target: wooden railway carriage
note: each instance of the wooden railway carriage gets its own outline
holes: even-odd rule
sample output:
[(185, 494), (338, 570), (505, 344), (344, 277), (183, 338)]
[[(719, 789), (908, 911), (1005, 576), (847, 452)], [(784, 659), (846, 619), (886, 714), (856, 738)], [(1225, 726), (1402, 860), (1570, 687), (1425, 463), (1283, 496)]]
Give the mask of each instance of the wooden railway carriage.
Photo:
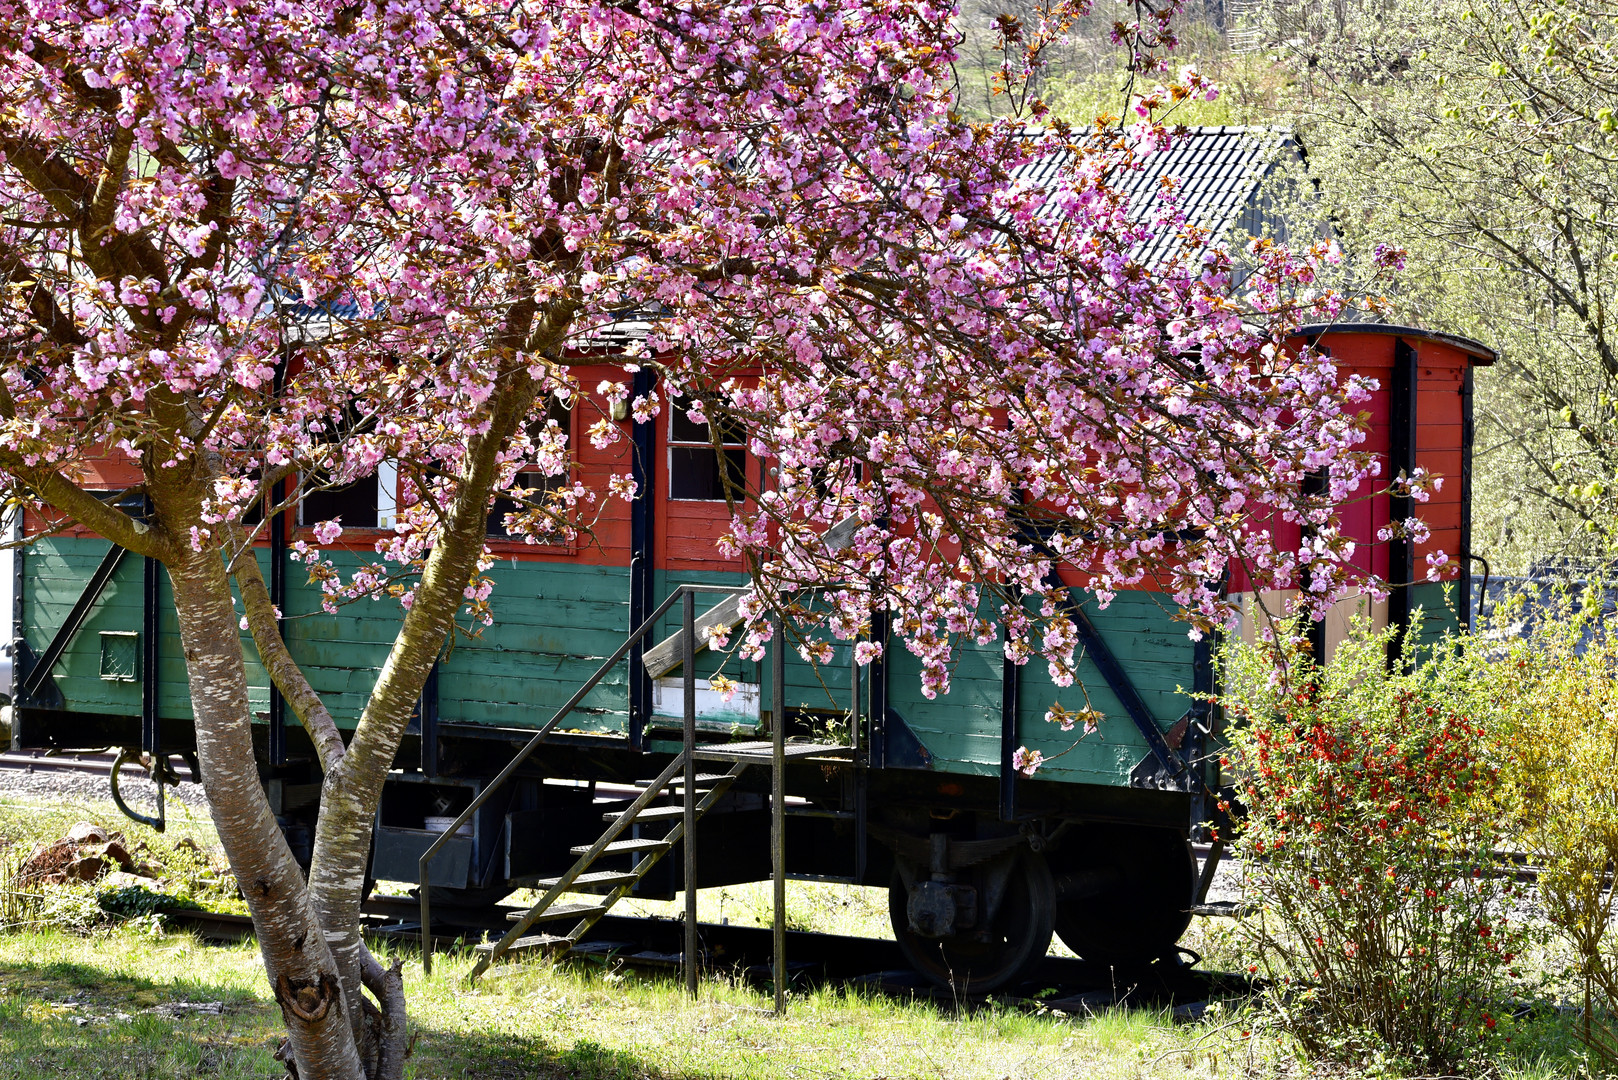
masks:
[[(1044, 953), (1052, 928), (1082, 956), (1123, 964), (1166, 954), (1188, 923), (1197, 881), (1187, 837), (1211, 812), (1203, 796), (1219, 782), (1205, 752), (1214, 724), (1189, 693), (1213, 688), (1210, 642), (1193, 643), (1161, 593), (1124, 591), (1108, 608), (1077, 607), (1085, 652), (1079, 680), (1105, 719), (1097, 733), (1025, 780), (1010, 765), (1021, 744), (1054, 756), (1072, 742), (1043, 717), (1053, 701), (1075, 704), (1037, 665), (1007, 665), (996, 646), (964, 647), (947, 696), (923, 697), (917, 660), (900, 647), (854, 680), (847, 647), (818, 669), (793, 656), (783, 666), (786, 731), (852, 744), (849, 753), (795, 762), (786, 774), (791, 802), (786, 850), (792, 874), (892, 887), (895, 931), (919, 967), (992, 985), (1013, 979)], [(578, 438), (574, 471), (585, 479), (632, 460), (643, 495), (600, 523), (597, 546), (534, 547), (493, 537), (498, 620), (477, 639), (458, 643), (441, 661), (382, 797), (372, 869), (377, 879), (414, 880), (418, 856), (438, 837), (427, 825), (464, 809), (521, 745), (679, 583), (741, 584), (741, 568), (714, 553), (726, 506), (713, 498), (719, 468), (759, 468), (739, 448), (725, 460), (686, 420), (666, 418), (633, 431), (635, 446), (600, 452)], [(191, 747), (186, 677), (166, 580), (150, 565), (78, 530), (50, 533), (31, 515), (16, 570), (16, 740), (21, 746), (70, 750), (117, 746), (166, 756)], [(573, 848), (600, 835), (603, 811), (618, 809), (679, 750), (679, 671), (660, 659), (670, 648), (653, 644), (618, 663), (524, 767), (445, 848), (432, 873), (450, 898), (484, 902), (567, 869)], [(1363, 564), (1398, 587), (1369, 613), (1380, 624), (1418, 622), (1426, 638), (1467, 623), (1471, 369), (1493, 357), (1477, 343), (1395, 326), (1351, 325), (1309, 332), (1344, 368), (1377, 377), (1368, 448), (1385, 457), (1385, 475), (1420, 464), (1449, 479), (1421, 512), (1432, 528), (1426, 544), (1373, 542), (1378, 526), (1410, 510), (1380, 494), (1345, 510)], [(287, 549), (304, 528), (288, 516), (258, 553), (284, 614), (288, 644), (341, 724), (353, 724), (396, 628), (396, 605), (366, 601), (327, 615)], [(714, 802), (697, 835), (699, 887), (758, 879), (769, 873), (768, 817), (760, 788), (744, 777)], [(306, 848), (319, 777), (304, 735), (253, 669), (263, 777), (294, 848)], [(776, 723), (770, 665), (697, 654), (702, 679), (721, 671), (741, 686), (728, 704), (704, 691), (698, 707), (705, 742), (753, 740)], [(389, 499), (369, 489), (340, 491), (304, 514), (309, 522), (342, 512), (358, 560), (368, 547), (359, 516), (383, 526)], [(635, 881), (636, 895), (667, 897), (683, 886), (677, 859)], [(1460, 559), (1460, 577), (1447, 586), (1425, 581), (1426, 555), (1438, 549)], [(1315, 630), (1325, 649), (1346, 620), (1333, 616)], [(678, 635), (673, 612), (654, 638)], [(111, 468), (100, 480), (114, 490), (125, 481)]]
[[(1126, 590), (1103, 610), (1088, 600), (1074, 608), (1084, 648), (1079, 678), (1104, 723), (1078, 745), (1043, 718), (1053, 701), (1076, 707), (1076, 690), (1058, 691), (1040, 665), (1011, 666), (996, 645), (962, 647), (949, 695), (923, 697), (918, 660), (901, 647), (856, 673), (846, 645), (819, 668), (788, 655), (777, 688), (771, 665), (697, 653), (700, 679), (722, 672), (741, 688), (728, 702), (698, 690), (703, 742), (729, 745), (738, 767), (715, 781), (695, 843), (697, 887), (760, 880), (770, 871), (768, 781), (745, 772), (746, 744), (777, 728), (818, 741), (788, 765), (786, 854), (791, 874), (890, 888), (896, 936), (919, 969), (987, 989), (1014, 981), (1045, 953), (1053, 929), (1081, 956), (1121, 965), (1171, 955), (1199, 893), (1189, 840), (1220, 780), (1207, 750), (1218, 723), (1191, 694), (1213, 689), (1212, 642), (1192, 642), (1162, 593)], [(379, 880), (414, 880), (422, 852), (443, 840), (431, 877), (445, 898), (489, 903), (519, 886), (557, 881), (647, 779), (663, 773), (681, 746), (678, 607), (599, 682), (504, 786), (485, 792), (516, 751), (680, 584), (741, 585), (745, 576), (713, 546), (726, 524), (720, 470), (759, 470), (741, 446), (718, 448), (680, 413), (625, 430), (626, 441), (601, 451), (582, 435), (583, 417), (556, 412), (573, 433), (573, 476), (596, 488), (607, 472), (633, 470), (640, 497), (608, 509), (591, 544), (538, 546), (503, 539), (499, 509), (490, 517), (497, 620), (477, 639), (459, 641), (439, 662), (382, 796), (370, 873)], [(16, 568), (15, 741), (22, 746), (66, 750), (120, 747), (166, 759), (193, 746), (186, 675), (167, 582), (157, 567), (78, 530), (52, 531), (30, 514)], [(1419, 622), (1424, 637), (1467, 623), (1472, 369), (1493, 355), (1472, 341), (1389, 325), (1305, 329), (1345, 369), (1376, 376), (1369, 448), (1385, 458), (1384, 476), (1422, 464), (1449, 481), (1421, 511), (1432, 530), (1427, 543), (1375, 543), (1377, 527), (1411, 510), (1381, 494), (1346, 510), (1363, 564), (1397, 586), (1370, 614), (1381, 623)], [(387, 470), (375, 482), (319, 495), (274, 523), (258, 553), (295, 656), (341, 726), (353, 726), (397, 627), (397, 604), (361, 601), (329, 615), (288, 549), (309, 524), (341, 514), (346, 531), (338, 559), (362, 560), (395, 504)], [(307, 854), (320, 773), (306, 739), (258, 667), (250, 667), (263, 781), (294, 849)], [(667, 897), (684, 886), (682, 859), (657, 859), (679, 815), (639, 798), (636, 818), (593, 879), (609, 894)], [(1425, 582), (1426, 555), (1441, 548), (1460, 563), (1451, 587)], [(1013, 770), (1012, 751), (1023, 745), (1055, 758), (1030, 780)], [(1243, 202), (1216, 188), (1228, 226), (1258, 196), (1251, 185)], [(466, 830), (445, 838), (442, 824), (483, 797)], [(606, 363), (579, 372), (581, 386), (623, 374)], [(109, 463), (99, 485), (116, 492), (133, 479)], [(1316, 629), (1322, 650), (1343, 628), (1337, 616)]]

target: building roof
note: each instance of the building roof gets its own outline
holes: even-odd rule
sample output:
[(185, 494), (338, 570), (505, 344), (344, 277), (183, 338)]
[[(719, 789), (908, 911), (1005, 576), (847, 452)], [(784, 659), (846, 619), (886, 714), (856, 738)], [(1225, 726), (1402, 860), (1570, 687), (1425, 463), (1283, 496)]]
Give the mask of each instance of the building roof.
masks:
[[(1165, 179), (1178, 180), (1178, 201), (1189, 222), (1208, 230), (1210, 243), (1227, 242), (1235, 231), (1260, 234), (1268, 224), (1273, 232), (1277, 223), (1268, 220), (1268, 206), (1261, 189), (1264, 181), (1282, 161), (1301, 159), (1302, 150), (1292, 133), (1275, 129), (1226, 126), (1189, 128), (1173, 138), (1165, 149), (1139, 157), (1133, 165), (1115, 170), (1108, 180), (1131, 198), (1131, 220), (1145, 221), (1166, 207)], [(1155, 235), (1132, 254), (1150, 267), (1162, 264), (1178, 244), (1174, 233), (1165, 230)], [(1067, 155), (1055, 155), (1020, 168), (1015, 176), (1038, 183), (1047, 182), (1068, 159)]]

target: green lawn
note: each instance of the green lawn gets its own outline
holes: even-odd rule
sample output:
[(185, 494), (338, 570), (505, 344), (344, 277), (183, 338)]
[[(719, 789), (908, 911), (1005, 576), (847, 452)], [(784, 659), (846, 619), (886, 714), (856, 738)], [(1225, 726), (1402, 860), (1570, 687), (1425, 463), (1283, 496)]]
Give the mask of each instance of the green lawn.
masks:
[[(773, 1015), (770, 996), (725, 977), (708, 978), (692, 1003), (672, 978), (605, 969), (589, 962), (509, 964), (468, 988), (468, 956), (441, 956), (430, 979), (407, 954), (407, 991), (416, 1041), (409, 1076), (461, 1080), (535, 1078), (597, 1080), (861, 1078), (865, 1080), (1065, 1080), (1070, 1077), (1195, 1080), (1307, 1076), (1310, 1070), (1241, 1002), (1218, 1003), (1200, 1023), (1180, 1025), (1164, 1012), (1110, 1010), (1083, 1016), (1003, 1005), (962, 1012), (935, 1004), (829, 988), (795, 995), (784, 1020)], [(236, 1080), (285, 1076), (273, 1058), (281, 1024), (254, 945), (205, 945), (190, 933), (149, 919), (109, 926), (99, 918), (91, 889), (69, 890), (0, 937), (0, 1080), (94, 1077)], [(213, 838), (205, 820), (191, 820), (164, 838), (123, 822), (104, 803), (38, 804), (0, 802), (0, 860), (14, 859), (40, 839), (53, 839), (77, 820), (98, 820), (159, 851), (186, 834), (208, 849)], [(885, 905), (879, 891), (793, 883), (792, 924), (825, 932), (884, 932)], [(1565, 1019), (1523, 1025), (1494, 1077), (1524, 1080), (1578, 1075), (1578, 1065)], [(703, 915), (747, 923), (768, 920), (764, 890), (744, 887), (703, 894)], [(1187, 940), (1216, 968), (1229, 970), (1240, 961), (1226, 922), (1198, 920)]]
[[(914, 1077), (967, 1078), (1236, 1076), (1247, 1057), (1237, 1030), (1178, 1028), (1160, 1014), (1115, 1012), (1080, 1018), (990, 1008), (965, 1017), (930, 1005), (823, 990), (793, 998), (787, 1018), (773, 1017), (767, 996), (727, 980), (708, 979), (697, 1002), (689, 1002), (673, 980), (608, 973), (578, 965), (520, 964), (469, 989), (461, 982), (469, 961), (447, 956), (428, 980), (412, 962), (407, 986), (418, 1036), (411, 1075), (421, 1078), (681, 1078)], [(269, 1002), (255, 947), (204, 945), (187, 933), (120, 928), (82, 936), (46, 929), (0, 936), (0, 1079), (15, 1080), (68, 1076), (248, 1078), (281, 1075), (271, 1056), (279, 1038), (279, 1011)], [(222, 1002), (220, 1015), (172, 1007)]]

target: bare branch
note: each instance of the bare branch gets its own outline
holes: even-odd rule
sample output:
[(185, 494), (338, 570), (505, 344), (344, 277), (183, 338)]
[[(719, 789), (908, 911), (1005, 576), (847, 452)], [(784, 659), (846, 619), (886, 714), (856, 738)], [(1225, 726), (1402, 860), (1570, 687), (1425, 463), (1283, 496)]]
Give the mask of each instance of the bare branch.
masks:
[(277, 623), (276, 613), (256, 559), (249, 550), (247, 556), (238, 560), (234, 574), (243, 598), (247, 622), (261, 660), (274, 683), (310, 737), (320, 758), (323, 770), (328, 774), (334, 771), (346, 753), (344, 742), (334, 720), (318, 694), (312, 687), (286, 645)]

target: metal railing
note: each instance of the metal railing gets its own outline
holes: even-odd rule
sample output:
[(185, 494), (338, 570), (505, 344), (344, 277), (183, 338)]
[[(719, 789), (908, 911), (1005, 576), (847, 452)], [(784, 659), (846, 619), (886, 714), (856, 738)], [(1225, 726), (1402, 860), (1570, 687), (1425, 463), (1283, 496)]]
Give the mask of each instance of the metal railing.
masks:
[[(470, 804), (421, 855), (418, 865), (418, 883), (424, 972), (430, 975), (432, 951), (430, 883), (430, 863), (439, 852), (556, 728), (582, 701), (589, 692), (650, 632), (676, 601), (685, 598), (683, 619), (685, 669), (684, 676), (688, 744), (692, 737), (690, 717), (694, 710), (695, 682), (694, 648), (695, 634), (694, 598), (696, 593), (733, 593), (739, 591), (735, 585), (680, 584), (623, 643), (541, 728), (489, 784), (479, 791)], [(687, 784), (693, 780), (688, 747)], [(692, 859), (694, 844), (686, 843), (687, 860)]]

